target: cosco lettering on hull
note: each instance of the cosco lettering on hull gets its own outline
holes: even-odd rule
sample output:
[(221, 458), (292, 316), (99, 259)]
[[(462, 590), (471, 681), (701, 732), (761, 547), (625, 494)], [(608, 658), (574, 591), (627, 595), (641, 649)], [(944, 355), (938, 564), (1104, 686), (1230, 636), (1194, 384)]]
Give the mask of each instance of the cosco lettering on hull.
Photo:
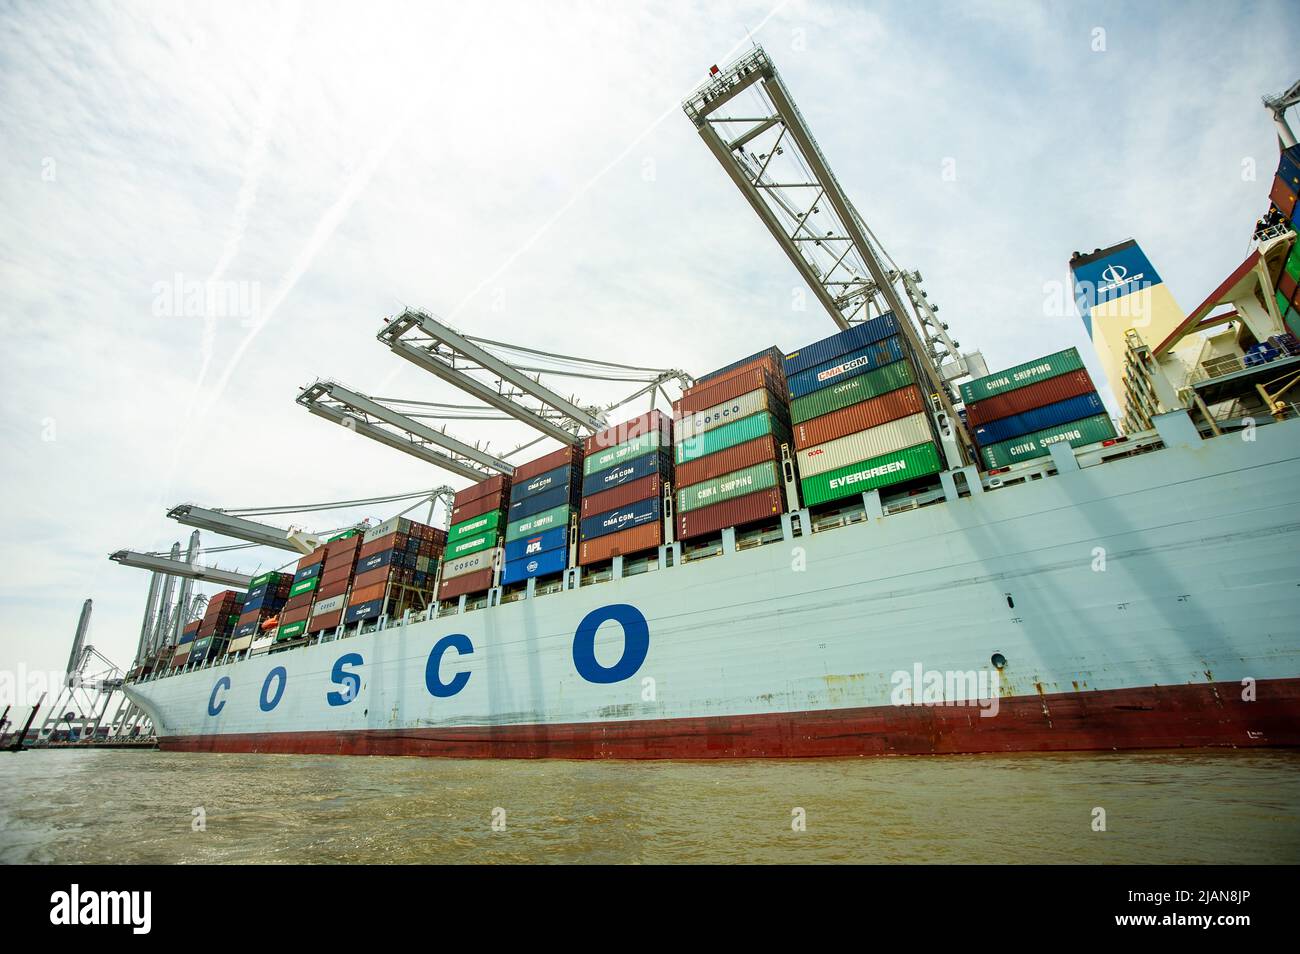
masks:
[[(570, 650), (574, 670), (584, 681), (594, 684), (610, 684), (632, 678), (640, 670), (648, 655), (650, 643), (649, 624), (641, 611), (631, 604), (611, 604), (591, 611), (577, 625)], [(259, 684), (255, 682), (239, 687), (228, 673), (217, 679), (206, 700), (206, 713), (209, 719), (220, 718), (232, 693), (243, 691), (256, 698), (261, 713), (273, 713), (293, 689), (286, 666), (277, 665), (268, 672)], [(474, 675), (474, 669), (462, 669), (448, 679), (443, 679), (443, 661), (448, 654), (465, 659), (474, 655), (475, 648), (468, 634), (454, 633), (436, 640), (425, 661), (425, 687), (433, 698), (448, 698), (462, 691)], [(332, 707), (348, 706), (362, 694), (365, 659), (361, 653), (354, 651), (340, 654), (329, 667), (331, 678), (324, 694), (325, 703)], [(606, 667), (595, 656), (595, 641), (598, 630), (607, 623), (616, 623), (622, 632), (623, 648), (619, 660)]]

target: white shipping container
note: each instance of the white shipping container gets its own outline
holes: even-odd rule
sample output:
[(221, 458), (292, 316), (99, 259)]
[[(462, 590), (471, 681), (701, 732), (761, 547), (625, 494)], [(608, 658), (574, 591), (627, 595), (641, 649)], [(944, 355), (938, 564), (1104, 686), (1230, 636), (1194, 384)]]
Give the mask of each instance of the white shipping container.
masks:
[(863, 461), (932, 440), (926, 414), (919, 413), (798, 451), (797, 456), (800, 476), (806, 478)]
[(474, 572), (491, 568), (495, 549), (489, 548), (466, 556), (444, 562), (441, 573), (441, 579), (446, 580)]
[(345, 602), (346, 594), (340, 594), (332, 597), (317, 601), (313, 606), (311, 614), (312, 618), (344, 608)]
[(723, 403), (677, 419), (674, 428), (674, 442), (679, 444), (692, 437), (733, 421), (763, 411), (774, 411), (785, 420), (786, 413), (780, 401), (765, 388), (760, 388)]
[(366, 531), (363, 537), (363, 542), (367, 543), (395, 532), (408, 532), (411, 524), (409, 518), (399, 517), (394, 517)]

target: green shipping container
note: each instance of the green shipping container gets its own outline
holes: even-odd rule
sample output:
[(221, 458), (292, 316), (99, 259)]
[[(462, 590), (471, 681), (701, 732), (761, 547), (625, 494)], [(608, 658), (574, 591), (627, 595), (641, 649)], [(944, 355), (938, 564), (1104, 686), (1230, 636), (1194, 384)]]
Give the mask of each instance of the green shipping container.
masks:
[(293, 585), (290, 590), (290, 597), (314, 590), (320, 581), (320, 576), (315, 576), (301, 581)]
[(303, 633), (307, 625), (307, 620), (285, 624), (278, 629), (275, 641), (279, 641), (292, 638)]
[(937, 473), (941, 470), (940, 456), (934, 442), (928, 442), (801, 480), (801, 486), (805, 507), (856, 495), (870, 490)]
[(567, 527), (569, 523), (570, 511), (570, 506), (566, 504), (558, 507), (511, 522), (507, 526), (505, 537), (505, 542), (509, 543), (519, 538), (559, 527)]
[(778, 476), (778, 464), (774, 462), (765, 462), (678, 490), (677, 508), (680, 513), (738, 498), (776, 485)]
[(963, 401), (969, 403), (1012, 391), (1072, 371), (1084, 369), (1084, 365), (1076, 349), (1070, 348), (1016, 366), (1001, 372), (976, 379), (960, 385)]
[(584, 461), (584, 476), (588, 476), (618, 464), (633, 460), (660, 447), (661, 435), (659, 430), (655, 429), (629, 441), (587, 456)]
[(361, 532), (355, 528), (341, 533), (327, 539), (327, 543), (350, 538), (357, 535)]
[(250, 591), (270, 581), (277, 576), (277, 571), (271, 571), (254, 578), (249, 585)]
[(989, 470), (1049, 455), (1049, 445), (1067, 439), (1072, 446), (1076, 447), (1114, 438), (1117, 434), (1108, 415), (1103, 414), (1050, 428), (1031, 434), (1001, 442), (981, 449), (981, 457)]
[(450, 560), (469, 555), (496, 545), (500, 534), (495, 529), (490, 531), (466, 538), (454, 544), (449, 544), (445, 551), (445, 559)]
[(1297, 240), (1285, 264), (1285, 270), (1296, 281), (1300, 282), (1300, 240)]
[(448, 532), (448, 540), (449, 544), (473, 535), (491, 530), (497, 530), (501, 522), (502, 511), (498, 510), (475, 516), (452, 526)]
[(795, 399), (791, 403), (791, 419), (795, 425), (896, 390), (914, 382), (914, 373), (908, 361), (900, 360), (872, 371), (859, 375), (839, 384), (821, 389)]
[(778, 423), (770, 412), (761, 412), (694, 436), (675, 446), (676, 464), (682, 464), (771, 433), (784, 434), (785, 430), (784, 423)]

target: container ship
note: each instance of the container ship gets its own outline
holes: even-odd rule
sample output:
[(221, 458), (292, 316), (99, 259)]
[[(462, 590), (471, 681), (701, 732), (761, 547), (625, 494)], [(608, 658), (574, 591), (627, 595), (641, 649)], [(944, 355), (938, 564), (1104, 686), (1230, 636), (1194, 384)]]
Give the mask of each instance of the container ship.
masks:
[[(844, 195), (771, 62), (759, 48), (711, 76), (685, 103), (685, 112), (840, 328), (791, 350), (773, 345), (685, 382), (676, 401), (611, 425), (536, 387), (551, 407), (573, 412), (568, 427), (528, 461), (475, 471), (449, 501), (446, 528), (401, 517), (302, 545), (297, 566), (212, 597), (202, 618), (177, 627), (177, 639), (143, 644), (124, 691), (150, 717), (163, 750), (521, 758), (691, 759), (1300, 745), (1300, 410), (1289, 401), (1300, 378), (1300, 253), (1292, 220), (1300, 187), (1300, 148), (1287, 141), (1250, 254), (1192, 311), (1182, 311), (1135, 240), (1072, 256), (1075, 300), (1120, 413), (1117, 427), (1077, 348), (1063, 349), (990, 374), (978, 353), (961, 354), (919, 288), (919, 275), (895, 268)], [(380, 340), (428, 369), (450, 348), (508, 377), (470, 338), (413, 310), (387, 323)], [(804, 194), (772, 162), (790, 152), (816, 191)], [(365, 431), (383, 412), (352, 395), (352, 426)], [(412, 328), (428, 336), (424, 350), (398, 350)], [(799, 242), (801, 227), (821, 216), (817, 242)], [(303, 395), (340, 394), (319, 382)]]

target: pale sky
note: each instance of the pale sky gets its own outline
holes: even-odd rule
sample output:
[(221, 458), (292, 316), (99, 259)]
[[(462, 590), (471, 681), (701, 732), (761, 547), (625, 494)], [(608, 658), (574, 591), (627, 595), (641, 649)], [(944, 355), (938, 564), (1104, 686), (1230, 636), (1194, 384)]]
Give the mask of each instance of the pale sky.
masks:
[[(1076, 344), (1099, 375), (1078, 315), (1050, 309), (1050, 282), (1067, 289), (1069, 254), (1136, 237), (1184, 309), (1197, 305), (1245, 256), (1277, 162), (1276, 137), (1259, 97), (1293, 83), (1300, 32), (1291, 3), (619, 3), (0, 3), (0, 324), (6, 344), (0, 486), (8, 532), (0, 540), (0, 671), (63, 669), (82, 599), (96, 600), (90, 642), (125, 667), (138, 639), (149, 575), (107, 561), (116, 549), (165, 549), (189, 533), (164, 515), (177, 502), (239, 508), (348, 499), (466, 482), (326, 423), (293, 403), (300, 388), (323, 376), (384, 397), (453, 401), (463, 398), (373, 340), (383, 318), (414, 304), (466, 331), (572, 354), (701, 373), (773, 343), (788, 351), (835, 330), (825, 313), (791, 310), (798, 276), (680, 112), (680, 99), (753, 38), (768, 50), (854, 204), (898, 263), (917, 269), (963, 350), (981, 348), (993, 370)], [(168, 307), (175, 279), (241, 282), (257, 306), (257, 323)], [(452, 424), (450, 432), (509, 451), (527, 432), (498, 424)], [(253, 550), (220, 555), (219, 564), (253, 573), (292, 559), (286, 552)], [(313, 530), (397, 512), (391, 505), (304, 517)], [(612, 385), (570, 384), (588, 402), (613, 400)]]

